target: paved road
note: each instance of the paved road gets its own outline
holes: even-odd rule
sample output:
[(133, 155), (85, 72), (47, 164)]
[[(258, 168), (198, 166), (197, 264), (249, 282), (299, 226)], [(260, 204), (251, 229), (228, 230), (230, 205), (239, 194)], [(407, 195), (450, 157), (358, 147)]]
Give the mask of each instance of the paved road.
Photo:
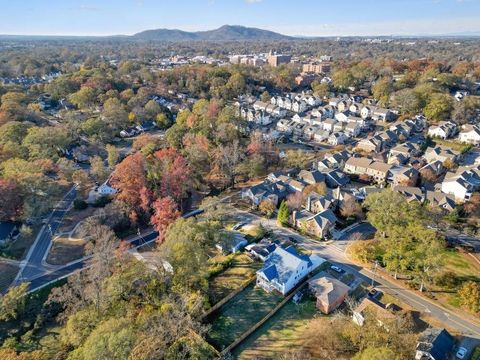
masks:
[[(30, 281), (28, 288), (29, 292), (33, 292), (47, 285), (64, 278), (69, 276), (74, 273), (88, 267), (88, 261), (90, 257), (86, 257), (82, 259), (46, 273), (41, 274), (41, 275), (34, 278)], [(158, 233), (154, 231), (150, 231), (145, 235), (138, 236), (130, 240), (130, 245), (135, 249), (149, 243), (153, 242), (158, 237)]]
[(74, 185), (64, 197), (56, 206), (50, 215), (47, 222), (41, 229), (34, 243), (29, 250), (25, 260), (23, 261), (15, 282), (17, 284), (21, 282), (28, 281), (45, 273), (49, 270), (49, 267), (45, 265), (43, 261), (45, 258), (50, 248), (53, 234), (57, 231), (65, 214), (72, 205), (76, 197), (76, 187)]
[(274, 220), (267, 220), (250, 213), (242, 211), (238, 211), (238, 218), (244, 221), (248, 220), (254, 223), (262, 223), (264, 227), (279, 235), (289, 236), (294, 239), (305, 248), (334, 264), (352, 273), (369, 284), (374, 280), (374, 285), (379, 289), (399, 299), (418, 311), (424, 312), (428, 313), (442, 322), (466, 335), (476, 338), (480, 338), (480, 324), (465, 320), (449, 310), (443, 308), (425, 299), (414, 292), (404, 288), (400, 287), (389, 280), (375, 275), (371, 270), (359, 266), (351, 262), (347, 257), (345, 253), (345, 249), (340, 248), (334, 243), (329, 245), (304, 237), (289, 229), (279, 227)]
[[(29, 292), (33, 292), (54, 282), (69, 276), (70, 275), (87, 267), (89, 257), (85, 257), (64, 266), (57, 267), (53, 267), (50, 269), (43, 269), (42, 271), (38, 271), (40, 266), (37, 267), (37, 271), (27, 280), (25, 279), (22, 281), (29, 281)], [(152, 229), (148, 229), (146, 235), (137, 236), (129, 240), (129, 242), (133, 249), (137, 248), (154, 241), (159, 234)], [(181, 216), (187, 218), (201, 214), (205, 209), (195, 209)], [(238, 193), (238, 191), (219, 199), (219, 202), (223, 202), (228, 200), (233, 196)], [(35, 247), (35, 245), (31, 247)]]
[(361, 223), (356, 223), (349, 227), (343, 230), (335, 241), (336, 246), (341, 247), (344, 251), (348, 247), (351, 241), (357, 240), (361, 240), (372, 239), (376, 232), (376, 230), (374, 226), (367, 222), (359, 222)]
[(462, 233), (460, 231), (453, 229), (448, 229), (446, 230), (441, 230), (445, 237), (451, 244), (461, 246), (472, 250), (477, 253), (480, 253), (480, 239), (474, 236)]

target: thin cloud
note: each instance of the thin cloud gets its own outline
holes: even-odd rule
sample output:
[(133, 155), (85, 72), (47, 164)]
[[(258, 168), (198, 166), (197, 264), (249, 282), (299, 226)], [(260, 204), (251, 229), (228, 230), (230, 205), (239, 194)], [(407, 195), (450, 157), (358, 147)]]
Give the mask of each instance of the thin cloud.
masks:
[(74, 8), (71, 9), (73, 10), (89, 12), (96, 12), (101, 11), (101, 8), (94, 6), (92, 6), (84, 4), (80, 4), (80, 5)]
[(250, 4), (259, 3), (263, 1), (264, 0), (246, 0), (244, 1)]

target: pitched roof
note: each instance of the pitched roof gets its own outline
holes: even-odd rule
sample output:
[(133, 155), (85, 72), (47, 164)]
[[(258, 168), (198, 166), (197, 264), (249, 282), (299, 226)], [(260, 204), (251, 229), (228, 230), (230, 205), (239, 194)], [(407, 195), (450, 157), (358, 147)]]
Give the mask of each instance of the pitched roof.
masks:
[(422, 351), (427, 352), (432, 355), (435, 360), (445, 360), (449, 359), (451, 351), (455, 343), (453, 336), (449, 334), (447, 330), (441, 329), (428, 328), (422, 335), (417, 345), (417, 349)]
[(357, 167), (361, 167), (366, 168), (370, 166), (370, 165), (373, 161), (370, 159), (365, 157), (361, 157), (355, 158), (356, 157), (352, 157), (348, 159), (345, 164), (346, 165)]
[(308, 266), (312, 266), (312, 262), (308, 256), (298, 254), (293, 246), (291, 246), (285, 249), (281, 247), (277, 247), (273, 253), (268, 257), (263, 268), (259, 272), (269, 280), (276, 279), (280, 283), (285, 283), (303, 263)]
[(325, 180), (325, 176), (320, 172), (317, 170), (311, 170), (313, 171), (305, 170), (301, 170), (299, 174), (298, 173), (298, 178), (302, 179), (308, 183), (313, 184), (322, 182)]
[(331, 209), (326, 209), (319, 213), (314, 215), (309, 218), (306, 219), (306, 221), (313, 221), (322, 229), (324, 229), (328, 224), (332, 225), (336, 223), (337, 219), (335, 215)]
[(342, 282), (332, 277), (328, 276), (324, 276), (320, 273), (308, 281), (309, 288), (312, 290), (316, 298), (325, 304), (332, 304), (338, 299), (345, 296), (349, 292), (350, 288)]
[(377, 161), (372, 162), (369, 167), (374, 170), (385, 173), (387, 173), (393, 166), (390, 164), (385, 163)]
[(362, 313), (367, 309), (371, 310), (378, 319), (394, 319), (395, 315), (388, 310), (383, 303), (375, 299), (367, 297), (362, 300), (362, 301), (353, 312), (358, 313)]

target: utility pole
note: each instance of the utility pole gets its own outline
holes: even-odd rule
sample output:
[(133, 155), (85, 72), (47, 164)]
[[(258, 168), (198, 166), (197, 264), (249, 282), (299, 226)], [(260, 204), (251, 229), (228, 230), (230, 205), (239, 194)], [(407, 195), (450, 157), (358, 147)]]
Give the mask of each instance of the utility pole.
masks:
[(373, 275), (371, 284), (372, 288), (374, 286), (376, 271), (378, 266), (378, 262), (379, 261), (375, 260), (375, 263)]

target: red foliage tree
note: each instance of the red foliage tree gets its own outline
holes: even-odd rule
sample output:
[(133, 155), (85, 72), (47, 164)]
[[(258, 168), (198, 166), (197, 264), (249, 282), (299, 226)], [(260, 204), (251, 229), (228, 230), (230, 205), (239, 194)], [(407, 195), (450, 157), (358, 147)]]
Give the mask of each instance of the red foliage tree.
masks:
[(169, 225), (173, 223), (181, 214), (174, 200), (170, 197), (166, 197), (162, 198), (158, 198), (153, 204), (154, 215), (151, 218), (151, 222), (154, 227), (159, 234), (157, 240), (158, 243), (162, 243), (164, 240), (166, 231)]
[(119, 191), (117, 198), (135, 208), (141, 207), (141, 199), (139, 195), (142, 188), (146, 187), (145, 168), (145, 162), (143, 156), (140, 152), (126, 157), (120, 164), (118, 164), (112, 176), (111, 181), (112, 185)]
[(160, 191), (160, 194), (163, 198), (169, 196), (179, 203), (184, 196), (186, 192), (190, 178), (190, 170), (185, 158), (175, 149), (171, 148), (166, 149), (161, 149), (155, 153), (155, 164), (153, 169), (154, 173), (150, 177), (158, 181), (157, 185)]
[(20, 187), (15, 183), (11, 181), (5, 180), (0, 180), (0, 220), (15, 220), (20, 215), (22, 211), (23, 201)]

